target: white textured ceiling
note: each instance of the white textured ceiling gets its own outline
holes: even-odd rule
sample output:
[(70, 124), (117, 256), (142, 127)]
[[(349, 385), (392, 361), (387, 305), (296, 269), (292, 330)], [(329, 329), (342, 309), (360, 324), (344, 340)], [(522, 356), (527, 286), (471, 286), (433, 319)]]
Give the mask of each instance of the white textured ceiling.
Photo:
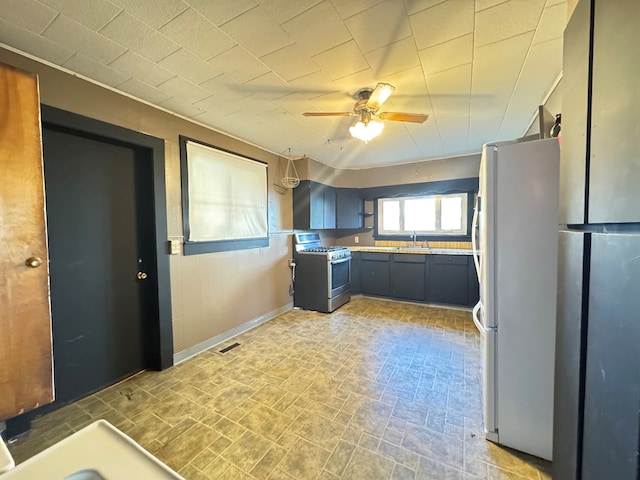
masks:
[[(562, 34), (566, 21), (567, 4), (560, 0), (134, 0), (0, 0), (0, 42), (279, 154), (290, 151), (338, 168), (356, 168), (418, 161), (478, 152), (484, 142), (522, 137), (561, 71)], [(364, 87), (374, 87), (378, 81), (395, 85), (395, 93), (380, 110), (430, 114), (424, 125), (386, 121), (383, 134), (366, 145), (348, 136), (348, 127), (356, 117), (302, 117), (304, 111), (352, 111), (355, 92)]]

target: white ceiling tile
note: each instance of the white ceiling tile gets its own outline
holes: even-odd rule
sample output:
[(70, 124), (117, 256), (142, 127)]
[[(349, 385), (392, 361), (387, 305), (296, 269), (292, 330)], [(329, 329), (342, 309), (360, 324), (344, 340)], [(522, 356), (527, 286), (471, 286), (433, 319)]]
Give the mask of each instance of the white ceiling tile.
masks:
[(367, 87), (373, 88), (378, 83), (378, 79), (370, 68), (367, 68), (353, 73), (337, 79), (331, 82), (332, 85), (336, 87), (342, 93), (346, 93), (350, 98), (354, 98), (355, 93), (362, 88)]
[(188, 103), (192, 104), (211, 96), (210, 92), (183, 78), (179, 77), (173, 77), (157, 87), (161, 90), (168, 93), (172, 96), (185, 101)]
[(40, 0), (38, 1), (52, 8), (95, 31), (97, 31), (105, 25), (117, 15), (122, 9), (107, 0), (91, 0), (89, 3), (85, 0)]
[(350, 41), (346, 43), (314, 56), (312, 58), (321, 68), (324, 73), (330, 78), (334, 80), (368, 68), (368, 64), (354, 41)]
[(123, 73), (76, 52), (76, 53), (63, 64), (65, 68), (110, 86), (115, 87), (129, 79), (130, 75)]
[(476, 0), (476, 12), (480, 12), (481, 11), (495, 6), (504, 3), (506, 3), (511, 0)]
[(321, 70), (305, 76), (290, 80), (289, 82), (296, 91), (305, 96), (305, 98), (312, 98), (340, 89), (338, 88), (334, 88), (331, 81)]
[(365, 53), (365, 57), (376, 76), (380, 77), (390, 75), (397, 72), (406, 70), (420, 65), (420, 60), (412, 37), (407, 38), (368, 53)]
[(442, 149), (442, 142), (440, 137), (440, 133), (435, 122), (431, 119), (429, 119), (423, 124), (407, 124), (406, 127), (415, 143), (420, 147), (421, 154), (426, 158), (431, 155), (434, 155)]
[(204, 112), (199, 108), (189, 104), (178, 98), (173, 97), (159, 103), (159, 107), (160, 106), (172, 112), (182, 115), (186, 117), (194, 117)]
[(270, 14), (277, 22), (282, 23), (298, 15), (320, 3), (323, 0), (299, 0), (295, 1), (287, 0), (262, 0), (260, 3)]
[(287, 114), (273, 102), (263, 96), (256, 94), (251, 96), (245, 97), (235, 102), (238, 109), (240, 110), (256, 116), (264, 114), (268, 112), (277, 112), (278, 116)]
[(445, 148), (449, 148), (452, 154), (459, 154), (467, 151), (468, 147), (469, 121), (469, 117), (467, 116), (456, 118), (451, 118), (443, 120), (438, 120), (438, 126), (440, 130), (440, 134), (442, 143)]
[(270, 101), (284, 96), (290, 93), (291, 89), (290, 85), (272, 72), (270, 72), (245, 83), (246, 86), (250, 88), (256, 93), (255, 97), (258, 101), (262, 99)]
[(188, 9), (170, 22), (163, 26), (160, 30), (163, 34), (201, 58), (207, 60), (227, 50), (236, 43), (217, 27), (196, 11), (192, 9)]
[(534, 37), (533, 43), (536, 44), (545, 42), (549, 40), (562, 37), (567, 21), (567, 7), (566, 3), (562, 3), (548, 7), (543, 10), (542, 16)]
[(59, 15), (49, 26), (43, 34), (43, 36), (53, 41), (66, 47), (84, 54), (98, 62), (107, 64), (125, 52), (126, 48), (74, 21), (63, 15)]
[(100, 31), (101, 34), (145, 57), (154, 62), (156, 62), (165, 57), (178, 50), (179, 46), (160, 33), (126, 12), (122, 12), (113, 20), (102, 29)]
[(315, 106), (314, 110), (320, 111), (347, 112), (351, 112), (356, 101), (352, 96), (347, 94), (343, 91), (336, 91), (334, 92), (318, 96), (309, 100)]
[(118, 89), (127, 93), (135, 97), (149, 102), (154, 104), (158, 104), (172, 96), (162, 91), (157, 88), (135, 79), (131, 78), (118, 86)]
[(286, 80), (289, 80), (304, 76), (319, 71), (319, 66), (312, 60), (295, 44), (293, 44), (261, 57), (260, 60), (281, 77)]
[(345, 23), (359, 47), (364, 53), (376, 50), (403, 39), (411, 37), (411, 29), (408, 18), (403, 3), (396, 0), (392, 1), (387, 0), (363, 11), (345, 20)]
[(297, 43), (300, 47), (311, 55), (317, 54), (348, 41), (352, 38), (350, 33), (340, 17), (329, 1), (325, 1), (281, 25)]
[(473, 34), (469, 34), (419, 51), (419, 55), (422, 65), (423, 70), (426, 75), (454, 67), (472, 62), (473, 56)]
[(410, 16), (410, 20), (417, 46), (419, 50), (451, 40), (473, 32), (474, 28), (474, 0), (450, 0), (414, 14)]
[(339, 13), (341, 17), (345, 19), (359, 13), (364, 11), (372, 7), (381, 2), (381, 0), (350, 0), (346, 1), (342, 0), (334, 0), (333, 3), (335, 8)]
[(37, 34), (0, 19), (0, 42), (14, 47), (24, 52), (59, 65), (63, 64), (75, 52), (71, 49), (67, 48)]
[(477, 13), (476, 18), (476, 23), (475, 46), (478, 47), (516, 36), (535, 29), (540, 19), (545, 2), (545, 0), (512, 0)]
[(210, 21), (217, 26), (221, 25), (249, 10), (258, 5), (258, 1), (252, 0), (215, 1), (209, 0), (186, 0), (191, 6)]
[(316, 109), (313, 103), (303, 94), (295, 92), (278, 99), (277, 104), (279, 106), (288, 113), (294, 115), (300, 115), (304, 112), (311, 111)]
[(175, 73), (171, 72), (139, 55), (131, 51), (127, 51), (122, 55), (109, 64), (109, 66), (127, 76), (127, 78), (132, 77), (151, 85), (156, 86), (175, 76)]
[(192, 106), (206, 112), (198, 116), (201, 120), (205, 119), (215, 125), (219, 125), (221, 122), (221, 118), (232, 113), (240, 111), (236, 103), (237, 100), (227, 101), (222, 98), (218, 95), (214, 95), (199, 102), (194, 103)]
[(196, 84), (199, 84), (207, 80), (214, 78), (223, 73), (222, 70), (196, 56), (186, 49), (182, 48), (160, 61), (158, 64), (170, 71)]
[(521, 35), (484, 46), (475, 49), (472, 85), (472, 92), (480, 94), (510, 95), (514, 88), (531, 43), (533, 32), (529, 32)]
[(152, 27), (158, 29), (187, 9), (188, 5), (183, 0), (109, 0)]
[(243, 83), (266, 73), (269, 72), (269, 68), (261, 61), (240, 46), (237, 45), (232, 48), (210, 59), (208, 63), (218, 69), (222, 70), (228, 76), (232, 78), (239, 83)]
[(249, 88), (240, 84), (232, 78), (225, 74), (223, 74), (215, 78), (201, 83), (200, 86), (221, 99), (222, 100), (230, 102), (253, 94), (254, 92)]
[(530, 50), (505, 115), (500, 131), (503, 136), (521, 136), (529, 125), (530, 120), (537, 116), (537, 106), (541, 104), (554, 85), (557, 78), (557, 72), (562, 68), (562, 38), (557, 38), (547, 42), (535, 45)]
[(427, 76), (427, 86), (430, 95), (434, 113), (438, 120), (438, 124), (443, 119), (459, 116), (462, 113), (468, 113), (469, 98), (471, 91), (471, 76), (472, 68), (471, 64), (467, 64), (444, 71), (431, 74)]
[(260, 5), (244, 13), (224, 24), (220, 28), (229, 36), (251, 53), (258, 57), (265, 55), (295, 42), (280, 25), (274, 20), (269, 15)]
[(23, 28), (39, 34), (46, 28), (57, 15), (57, 11), (45, 6), (34, 0), (24, 0), (17, 2), (10, 0), (0, 0), (0, 19), (4, 20), (9, 23), (12, 23)]
[(443, 3), (449, 0), (404, 0), (407, 12), (410, 15), (434, 6), (438, 4)]

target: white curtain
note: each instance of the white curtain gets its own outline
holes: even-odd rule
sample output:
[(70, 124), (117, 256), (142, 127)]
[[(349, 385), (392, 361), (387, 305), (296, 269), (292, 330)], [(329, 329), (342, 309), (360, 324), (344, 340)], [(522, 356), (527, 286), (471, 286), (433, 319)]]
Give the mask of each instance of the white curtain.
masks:
[(189, 241), (207, 241), (259, 238), (268, 237), (267, 196), (267, 165), (200, 144), (188, 141), (187, 146), (188, 191), (189, 211)]

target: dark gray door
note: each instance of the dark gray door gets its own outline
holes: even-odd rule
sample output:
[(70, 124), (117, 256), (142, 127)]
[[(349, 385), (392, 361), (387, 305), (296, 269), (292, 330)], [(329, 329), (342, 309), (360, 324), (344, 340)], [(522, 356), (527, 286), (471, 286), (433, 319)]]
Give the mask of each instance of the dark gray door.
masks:
[(50, 252), (52, 317), (56, 402), (66, 404), (146, 368), (149, 351), (149, 321), (157, 315), (149, 290), (155, 275), (152, 164), (147, 152), (127, 146), (50, 127), (44, 126), (43, 139), (49, 246)]

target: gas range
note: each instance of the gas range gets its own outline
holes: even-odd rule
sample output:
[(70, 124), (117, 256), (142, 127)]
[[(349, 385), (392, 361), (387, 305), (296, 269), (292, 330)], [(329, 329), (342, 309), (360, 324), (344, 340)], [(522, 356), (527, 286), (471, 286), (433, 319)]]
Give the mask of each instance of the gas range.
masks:
[(319, 247), (314, 247), (302, 249), (296, 252), (297, 254), (310, 255), (319, 255), (326, 256), (329, 261), (343, 258), (350, 257), (351, 253), (349, 249), (345, 247), (333, 247), (321, 246)]
[(298, 233), (294, 235), (296, 255), (320, 255), (326, 257), (329, 261), (346, 258), (351, 256), (351, 252), (347, 247), (333, 246), (323, 246), (318, 233)]
[(294, 305), (301, 308), (329, 313), (349, 301), (351, 297), (350, 287), (351, 273), (351, 252), (347, 247), (323, 246), (319, 234), (314, 232), (301, 232), (294, 234), (295, 262), (293, 267), (294, 289)]

